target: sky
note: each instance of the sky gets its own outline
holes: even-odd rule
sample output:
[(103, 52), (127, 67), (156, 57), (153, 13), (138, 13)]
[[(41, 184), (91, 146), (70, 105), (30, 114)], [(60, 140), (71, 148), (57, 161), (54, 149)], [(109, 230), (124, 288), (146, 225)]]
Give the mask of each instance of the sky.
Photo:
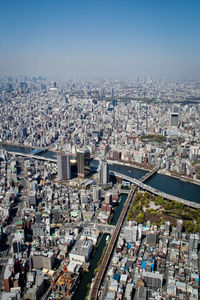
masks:
[(0, 0), (0, 75), (7, 75), (16, 76), (20, 75), (45, 76), (68, 76), (106, 78), (133, 78), (137, 76), (142, 77), (150, 75), (156, 79), (165, 77), (171, 79), (195, 79), (200, 80), (200, 0), (87, 0)]

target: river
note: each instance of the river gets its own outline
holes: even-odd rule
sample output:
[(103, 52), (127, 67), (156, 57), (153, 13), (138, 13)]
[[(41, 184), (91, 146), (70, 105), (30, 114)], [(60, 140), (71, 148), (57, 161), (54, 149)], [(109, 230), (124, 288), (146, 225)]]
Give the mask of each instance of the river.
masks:
[[(195, 184), (179, 180), (179, 179), (172, 177), (160, 174), (156, 174), (144, 183), (147, 184), (159, 190), (172, 195), (194, 202), (200, 203), (200, 186)], [(110, 164), (110, 170), (117, 171), (134, 178), (139, 179), (146, 174), (146, 171), (137, 168), (131, 167), (115, 164)], [(16, 146), (12, 145), (2, 144), (3, 148), (8, 151), (26, 153), (30, 153), (32, 149), (27, 147)], [(38, 155), (44, 157), (52, 158), (56, 159), (56, 153), (51, 151), (47, 151)], [(93, 160), (91, 163), (91, 167), (95, 170), (98, 166), (98, 161)]]
[[(198, 195), (200, 195), (200, 186), (190, 183), (182, 181), (178, 179), (172, 177), (159, 174), (156, 174), (145, 183), (149, 185), (164, 192), (192, 201), (200, 203), (200, 199)], [(104, 234), (91, 260), (89, 271), (84, 273), (81, 279), (80, 285), (78, 287), (73, 297), (74, 300), (84, 299), (87, 293), (88, 289), (88, 284), (90, 284), (94, 275), (94, 271), (101, 256), (103, 250), (106, 244), (106, 234)], [(115, 164), (110, 164), (109, 166), (110, 170), (119, 172), (126, 175), (139, 179), (146, 174), (146, 171), (136, 168)], [(111, 224), (115, 226), (119, 217), (125, 201), (128, 195), (122, 195), (121, 201), (117, 207), (112, 220)], [(4, 149), (14, 152), (30, 153), (31, 149), (26, 148), (22, 147), (18, 147), (9, 145), (3, 145)], [(49, 151), (39, 154), (41, 156), (51, 158), (56, 158), (56, 153)], [(91, 169), (96, 170), (98, 166), (98, 161), (93, 160), (91, 163)]]

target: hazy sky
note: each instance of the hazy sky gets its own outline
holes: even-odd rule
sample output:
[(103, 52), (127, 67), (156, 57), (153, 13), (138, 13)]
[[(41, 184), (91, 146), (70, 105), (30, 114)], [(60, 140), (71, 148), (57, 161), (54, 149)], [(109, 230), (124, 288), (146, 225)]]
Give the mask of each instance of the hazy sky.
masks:
[(161, 77), (200, 79), (200, 0), (96, 0), (0, 0), (0, 75), (14, 75), (73, 76), (130, 77), (151, 75), (156, 78)]

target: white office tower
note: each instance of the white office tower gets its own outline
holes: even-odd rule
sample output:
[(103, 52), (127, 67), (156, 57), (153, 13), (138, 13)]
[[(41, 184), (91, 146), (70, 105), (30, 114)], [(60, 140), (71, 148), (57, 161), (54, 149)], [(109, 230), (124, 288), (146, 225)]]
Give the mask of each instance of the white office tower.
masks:
[(129, 226), (131, 225), (124, 227), (124, 237), (127, 243), (128, 242), (136, 242), (138, 238), (138, 227), (139, 226), (135, 225), (131, 227)]
[(178, 237), (181, 237), (183, 225), (183, 220), (177, 220), (177, 224), (176, 228)]
[(61, 180), (67, 180), (71, 179), (71, 169), (70, 160), (70, 156), (62, 153), (57, 155), (57, 161), (58, 175), (58, 179)]
[(106, 160), (100, 160), (98, 170), (98, 175), (99, 183), (102, 184), (108, 184), (109, 180), (109, 166)]
[(101, 200), (102, 190), (100, 187), (96, 186), (94, 186), (93, 189), (93, 201), (96, 202)]

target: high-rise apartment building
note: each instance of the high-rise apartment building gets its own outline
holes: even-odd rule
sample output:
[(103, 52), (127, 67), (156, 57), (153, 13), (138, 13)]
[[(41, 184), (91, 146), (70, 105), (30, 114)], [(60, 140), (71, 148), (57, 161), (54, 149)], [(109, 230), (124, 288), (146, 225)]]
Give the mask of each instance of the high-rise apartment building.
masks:
[(164, 275), (159, 273), (156, 273), (145, 271), (143, 273), (143, 278), (144, 282), (147, 287), (158, 288), (162, 288), (163, 283), (163, 279)]
[(146, 241), (147, 245), (155, 247), (154, 246), (156, 245), (157, 239), (157, 233), (153, 232), (148, 232), (146, 236), (147, 241), (146, 239)]
[(178, 237), (181, 237), (181, 235), (183, 227), (183, 220), (177, 220), (177, 224), (176, 228)]
[(85, 149), (77, 151), (77, 165), (78, 173), (78, 177), (84, 178), (90, 174), (90, 151), (88, 149)]
[(126, 226), (124, 229), (124, 234), (126, 242), (136, 242), (138, 238), (138, 229), (137, 225), (132, 226), (134, 227)]
[(98, 175), (99, 183), (102, 184), (108, 184), (109, 180), (109, 166), (106, 160), (101, 160), (99, 163), (98, 171)]
[(98, 186), (94, 186), (93, 189), (93, 201), (96, 202), (101, 200), (102, 189)]
[(171, 113), (170, 118), (170, 126), (174, 126), (177, 127), (179, 123), (179, 118), (178, 113)]
[(57, 160), (58, 175), (58, 179), (61, 180), (67, 180), (71, 179), (71, 169), (70, 160), (70, 156), (63, 153), (59, 154), (58, 153)]

